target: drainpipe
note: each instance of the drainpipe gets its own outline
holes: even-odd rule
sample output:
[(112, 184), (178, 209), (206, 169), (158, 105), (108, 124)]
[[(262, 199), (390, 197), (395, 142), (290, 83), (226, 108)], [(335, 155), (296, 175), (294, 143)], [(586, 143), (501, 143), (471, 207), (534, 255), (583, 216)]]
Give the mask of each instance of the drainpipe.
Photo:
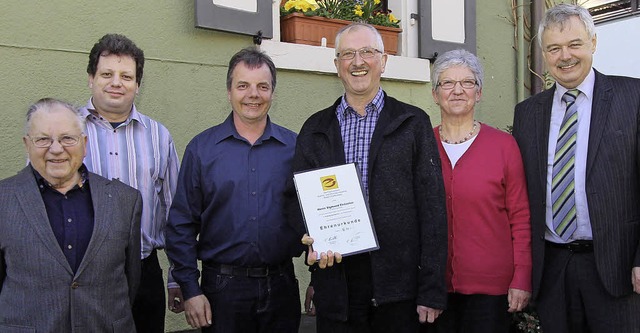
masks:
[[(544, 1), (532, 1), (531, 8), (531, 34), (532, 38), (531, 45), (531, 66), (533, 71), (541, 75), (544, 73), (544, 68), (542, 52), (537, 40), (537, 34), (538, 26), (545, 11), (545, 6)], [(543, 91), (545, 82), (539, 77), (535, 75), (531, 75), (531, 95), (533, 95)]]
[(516, 0), (517, 32), (517, 57), (516, 64), (517, 62), (516, 83), (516, 92), (517, 102), (522, 102), (525, 98), (525, 92), (524, 79), (526, 74), (527, 62), (527, 52), (524, 33), (524, 0)]

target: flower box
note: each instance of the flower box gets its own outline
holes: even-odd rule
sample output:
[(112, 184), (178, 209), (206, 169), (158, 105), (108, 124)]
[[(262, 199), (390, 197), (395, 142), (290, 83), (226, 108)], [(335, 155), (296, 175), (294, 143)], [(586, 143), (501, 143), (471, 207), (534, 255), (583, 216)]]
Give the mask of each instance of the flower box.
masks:
[[(281, 41), (300, 44), (320, 46), (322, 38), (326, 38), (326, 47), (334, 47), (336, 33), (343, 27), (351, 23), (351, 21), (332, 19), (316, 16), (306, 16), (301, 13), (292, 13), (281, 18), (280, 24), (281, 30)], [(382, 37), (386, 53), (394, 55), (398, 53), (398, 35), (403, 29), (397, 28), (374, 25)]]

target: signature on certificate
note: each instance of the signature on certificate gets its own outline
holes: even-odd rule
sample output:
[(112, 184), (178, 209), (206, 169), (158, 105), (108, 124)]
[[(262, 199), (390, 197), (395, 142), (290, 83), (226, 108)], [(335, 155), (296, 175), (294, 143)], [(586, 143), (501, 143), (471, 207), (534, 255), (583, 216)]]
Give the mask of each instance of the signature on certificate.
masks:
[(354, 246), (358, 245), (359, 241), (360, 241), (362, 232), (357, 232), (353, 234), (351, 238), (347, 240), (347, 243), (350, 245)]
[(337, 244), (338, 238), (338, 236), (336, 235), (334, 235), (324, 239), (325, 243), (328, 244), (333, 245)]

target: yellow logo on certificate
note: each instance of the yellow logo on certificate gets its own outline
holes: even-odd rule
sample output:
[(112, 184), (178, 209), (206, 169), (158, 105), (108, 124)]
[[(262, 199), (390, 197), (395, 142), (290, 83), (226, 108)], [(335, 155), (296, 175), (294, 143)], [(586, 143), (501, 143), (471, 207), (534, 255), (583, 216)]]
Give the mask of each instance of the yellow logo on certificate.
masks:
[(329, 176), (325, 176), (320, 178), (322, 186), (323, 191), (331, 190), (334, 189), (338, 189), (338, 183), (335, 175), (331, 175)]

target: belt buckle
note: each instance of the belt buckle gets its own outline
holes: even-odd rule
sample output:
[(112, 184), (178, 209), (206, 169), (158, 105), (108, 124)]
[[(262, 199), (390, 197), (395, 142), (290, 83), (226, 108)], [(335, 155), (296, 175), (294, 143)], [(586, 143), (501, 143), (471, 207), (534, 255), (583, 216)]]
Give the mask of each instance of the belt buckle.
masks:
[(593, 245), (588, 243), (576, 242), (568, 244), (568, 249), (573, 253), (581, 253), (588, 252), (592, 249)]
[(249, 268), (247, 274), (248, 277), (256, 277), (260, 278), (263, 277), (267, 277), (269, 274), (269, 267), (251, 267), (253, 268)]

